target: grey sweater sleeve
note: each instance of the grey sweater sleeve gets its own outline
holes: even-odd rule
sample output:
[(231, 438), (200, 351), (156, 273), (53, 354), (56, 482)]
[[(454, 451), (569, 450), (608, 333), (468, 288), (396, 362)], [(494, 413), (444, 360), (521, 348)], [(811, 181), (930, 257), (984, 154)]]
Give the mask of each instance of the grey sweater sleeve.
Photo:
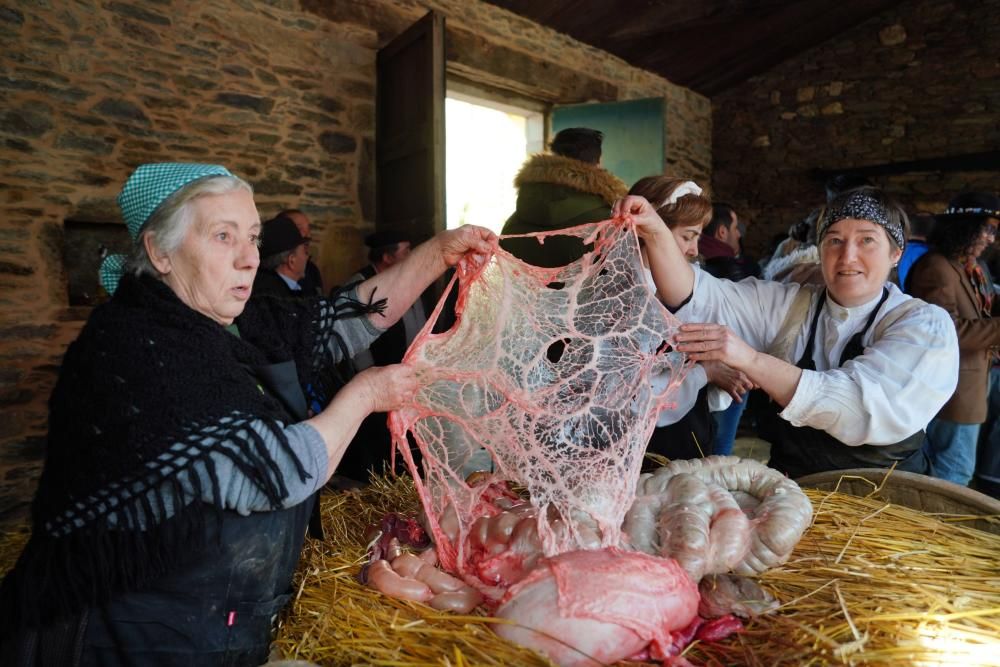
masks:
[[(317, 430), (307, 423), (294, 424), (285, 428), (284, 433), (291, 449), (295, 452), (306, 471), (306, 480), (302, 481), (294, 463), (279, 443), (277, 437), (259, 421), (254, 420), (249, 426), (263, 441), (270, 455), (279, 467), (289, 494), (282, 502), (282, 508), (292, 507), (305, 500), (325, 484), (328, 461), (325, 443)], [(219, 452), (212, 452), (211, 457), (214, 464), (216, 477), (220, 480), (220, 491), (225, 508), (246, 516), (252, 512), (270, 510), (270, 504), (266, 496), (243, 474), (234, 466), (232, 460)], [(200, 479), (200, 488), (204, 489), (202, 501), (212, 502), (210, 481), (204, 464), (198, 462), (193, 468)], [(191, 480), (185, 477), (185, 484)]]
[[(331, 339), (328, 348), (334, 364), (338, 363), (345, 358), (352, 358), (361, 351), (368, 349), (371, 343), (384, 333), (386, 329), (381, 329), (371, 322), (368, 316), (334, 320), (332, 324), (333, 329), (346, 346), (346, 352)], [(347, 299), (358, 301), (357, 286), (355, 285), (337, 295), (333, 300), (334, 306)]]
[[(285, 448), (281, 447), (276, 435), (259, 420), (253, 420), (246, 426), (260, 438), (282, 473), (288, 493), (281, 506), (287, 508), (301, 503), (323, 486), (327, 478), (328, 457), (324, 441), (316, 429), (304, 422), (283, 427), (290, 448), (298, 458), (306, 473), (306, 480), (302, 480), (294, 462)], [(216, 451), (209, 454), (214, 468), (214, 477), (219, 480), (219, 491), (224, 508), (245, 516), (257, 511), (267, 511), (271, 509), (269, 500), (233, 463), (225, 454)], [(198, 499), (207, 503), (214, 503), (212, 478), (205, 461), (199, 460), (176, 476), (176, 482), (181, 485), (184, 506)], [(175, 497), (172, 493), (160, 493), (161, 489), (136, 485), (137, 496), (145, 494), (148, 504), (159, 520), (173, 516), (176, 512)], [(244, 428), (220, 444), (233, 450), (243, 446), (249, 435)], [(145, 527), (150, 521), (140, 512), (136, 515), (139, 527)], [(179, 452), (188, 449), (188, 445), (179, 442), (173, 449)], [(110, 514), (109, 525), (119, 525), (115, 514)], [(206, 441), (214, 440), (214, 436), (209, 433), (204, 436)], [(178, 460), (174, 451), (172, 460)], [(82, 525), (82, 519), (73, 522)]]
[[(280, 468), (289, 493), (283, 502), (283, 507), (291, 507), (305, 500), (325, 483), (329, 463), (325, 443), (316, 429), (304, 422), (285, 427), (284, 435), (308, 474), (305, 483), (301, 480), (293, 462), (279, 443), (275, 435), (258, 420), (253, 420), (248, 426), (259, 436)], [(220, 483), (224, 507), (243, 515), (270, 509), (268, 498), (244, 475), (234, 466), (231, 459), (218, 451), (210, 454)], [(366, 348), (385, 330), (377, 328), (367, 316), (334, 320), (332, 326), (346, 345), (349, 357)], [(184, 489), (194, 497), (194, 488), (203, 488), (202, 501), (212, 502), (210, 481), (205, 464), (197, 463), (192, 471), (198, 476), (200, 484), (192, 485), (190, 476), (183, 476)], [(335, 362), (341, 361), (342, 348), (331, 340), (328, 349)], [(344, 298), (358, 300), (356, 287), (351, 287), (336, 298), (334, 304)], [(242, 438), (249, 434), (239, 432), (234, 438)], [(239, 442), (230, 442), (226, 446), (239, 447)]]
[[(305, 468), (306, 480), (302, 481), (294, 463), (273, 433), (260, 420), (253, 420), (248, 425), (263, 442), (280, 469), (288, 491), (282, 507), (291, 507), (305, 500), (325, 484), (328, 462), (325, 442), (316, 430), (308, 424), (300, 423), (284, 427), (284, 433), (291, 449)], [(264, 494), (235, 466), (230, 458), (218, 451), (210, 454), (214, 469), (215, 478), (219, 480), (223, 507), (243, 515), (270, 509), (270, 503)], [(367, 348), (384, 330), (375, 326), (366, 315), (361, 317), (332, 320), (332, 327), (344, 344), (348, 358)], [(206, 463), (198, 460), (187, 470), (178, 474), (176, 479), (182, 485), (184, 505), (200, 497), (203, 502), (214, 503), (213, 487)], [(176, 512), (170, 493), (157, 500), (158, 489), (139, 490), (137, 484), (136, 493), (147, 496), (156, 514), (161, 506), (165, 519)], [(241, 430), (221, 446), (233, 449), (239, 448), (249, 434)], [(341, 360), (345, 351), (330, 337), (328, 351), (335, 364)], [(358, 300), (356, 286), (339, 294), (333, 301), (333, 306), (342, 299)], [(187, 449), (187, 445), (179, 442), (167, 457), (176, 462), (179, 453)], [(140, 514), (138, 523), (146, 525), (146, 521)], [(214, 440), (214, 435), (206, 434), (205, 440)]]

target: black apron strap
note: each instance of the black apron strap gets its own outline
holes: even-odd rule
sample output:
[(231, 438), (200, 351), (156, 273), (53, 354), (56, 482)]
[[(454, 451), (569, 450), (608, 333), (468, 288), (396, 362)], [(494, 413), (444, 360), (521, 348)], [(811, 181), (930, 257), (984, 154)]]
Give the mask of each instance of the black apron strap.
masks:
[(795, 365), (800, 368), (806, 370), (815, 370), (815, 364), (813, 359), (814, 341), (819, 318), (825, 306), (826, 294), (825, 290), (821, 294), (812, 320), (808, 331), (806, 347), (802, 355)]
[[(795, 427), (779, 416), (780, 408), (771, 400), (760, 417), (760, 430), (763, 437), (772, 443), (771, 466), (794, 478), (815, 472), (858, 467), (873, 467), (886, 468), (895, 464), (897, 469), (929, 475), (929, 463), (922, 451), (923, 430), (899, 442), (889, 445), (863, 445), (852, 447), (845, 445), (826, 432), (808, 427)], [(840, 359), (840, 366), (864, 353), (863, 339), (874, 323), (878, 313), (888, 298), (888, 289), (884, 287), (881, 299), (872, 311), (864, 327), (852, 336), (845, 347)], [(825, 292), (808, 329), (806, 348), (795, 365), (804, 370), (815, 370), (814, 351), (820, 313), (824, 307)]]
[(881, 298), (875, 307), (871, 312), (864, 327), (853, 335), (843, 350), (840, 360), (841, 367), (848, 361), (864, 354), (863, 336), (869, 331), (873, 324), (877, 314), (888, 298), (889, 292), (887, 288), (883, 288), (883, 293)]
[[(839, 367), (841, 367), (848, 361), (862, 355), (864, 351), (863, 339), (872, 326), (879, 311), (889, 297), (889, 289), (884, 287), (881, 298), (869, 315), (864, 327), (853, 335), (845, 346), (840, 358)], [(806, 350), (795, 365), (804, 370), (816, 370), (813, 351), (815, 338), (817, 331), (819, 318), (825, 306), (826, 294), (825, 289), (812, 320), (808, 336)]]

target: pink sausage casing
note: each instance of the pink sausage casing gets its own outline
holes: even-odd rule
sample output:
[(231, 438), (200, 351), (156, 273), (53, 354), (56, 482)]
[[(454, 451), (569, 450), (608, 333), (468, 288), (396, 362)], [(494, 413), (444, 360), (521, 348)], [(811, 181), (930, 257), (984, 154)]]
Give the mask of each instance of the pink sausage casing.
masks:
[(400, 577), (390, 566), (386, 560), (378, 560), (370, 564), (368, 572), (368, 580), (371, 585), (384, 594), (394, 598), (422, 602), (429, 602), (433, 596), (432, 590), (425, 584), (414, 579)]

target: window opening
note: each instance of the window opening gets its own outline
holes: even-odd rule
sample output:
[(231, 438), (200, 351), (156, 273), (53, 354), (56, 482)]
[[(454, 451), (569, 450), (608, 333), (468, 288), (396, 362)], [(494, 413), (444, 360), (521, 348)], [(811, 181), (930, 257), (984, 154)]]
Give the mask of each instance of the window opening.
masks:
[(505, 221), (514, 212), (517, 192), (513, 185), (514, 178), (528, 156), (544, 149), (544, 115), (539, 112), (475, 97), (449, 90), (445, 102), (446, 124), (446, 193), (447, 227), (451, 229), (466, 224), (480, 225), (499, 233)]

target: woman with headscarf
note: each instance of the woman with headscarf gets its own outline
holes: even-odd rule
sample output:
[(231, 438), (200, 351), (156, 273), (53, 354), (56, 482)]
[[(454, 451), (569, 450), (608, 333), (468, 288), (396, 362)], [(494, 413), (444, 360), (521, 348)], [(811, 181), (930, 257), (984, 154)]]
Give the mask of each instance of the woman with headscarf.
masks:
[(816, 228), (825, 285), (816, 287), (748, 279), (738, 283), (717, 279), (689, 264), (647, 200), (632, 196), (615, 203), (614, 214), (632, 219), (646, 242), (647, 254), (660, 297), (685, 323), (675, 337), (675, 347), (697, 361), (718, 360), (743, 372), (771, 397), (772, 409), (767, 437), (772, 444), (770, 465), (794, 477), (820, 471), (860, 467), (890, 467), (925, 474), (931, 471), (921, 447), (925, 422), (949, 399), (958, 379), (958, 347), (953, 324), (945, 311), (905, 295), (887, 279), (905, 244), (906, 213), (877, 188), (863, 188), (839, 194), (823, 211)]
[[(406, 402), (416, 385), (411, 369), (399, 365), (366, 370), (336, 392), (333, 364), (363, 348), (400, 317), (422, 290), (448, 267), (492, 252), (496, 238), (485, 229), (468, 227), (441, 234), (414, 250), (409, 260), (332, 299), (249, 299), (259, 260), (260, 221), (250, 186), (221, 166), (167, 163), (142, 165), (129, 177), (118, 199), (133, 245), (130, 257), (110, 256), (102, 266), (102, 282), (113, 297), (95, 310), (67, 352), (51, 399), (46, 459), (32, 511), (32, 534), (23, 554), (0, 588), (0, 663), (22, 665), (257, 665), (267, 660), (273, 619), (285, 603), (317, 492), (333, 472), (360, 422), (371, 412), (393, 410)], [(311, 415), (308, 404), (326, 406)]]

